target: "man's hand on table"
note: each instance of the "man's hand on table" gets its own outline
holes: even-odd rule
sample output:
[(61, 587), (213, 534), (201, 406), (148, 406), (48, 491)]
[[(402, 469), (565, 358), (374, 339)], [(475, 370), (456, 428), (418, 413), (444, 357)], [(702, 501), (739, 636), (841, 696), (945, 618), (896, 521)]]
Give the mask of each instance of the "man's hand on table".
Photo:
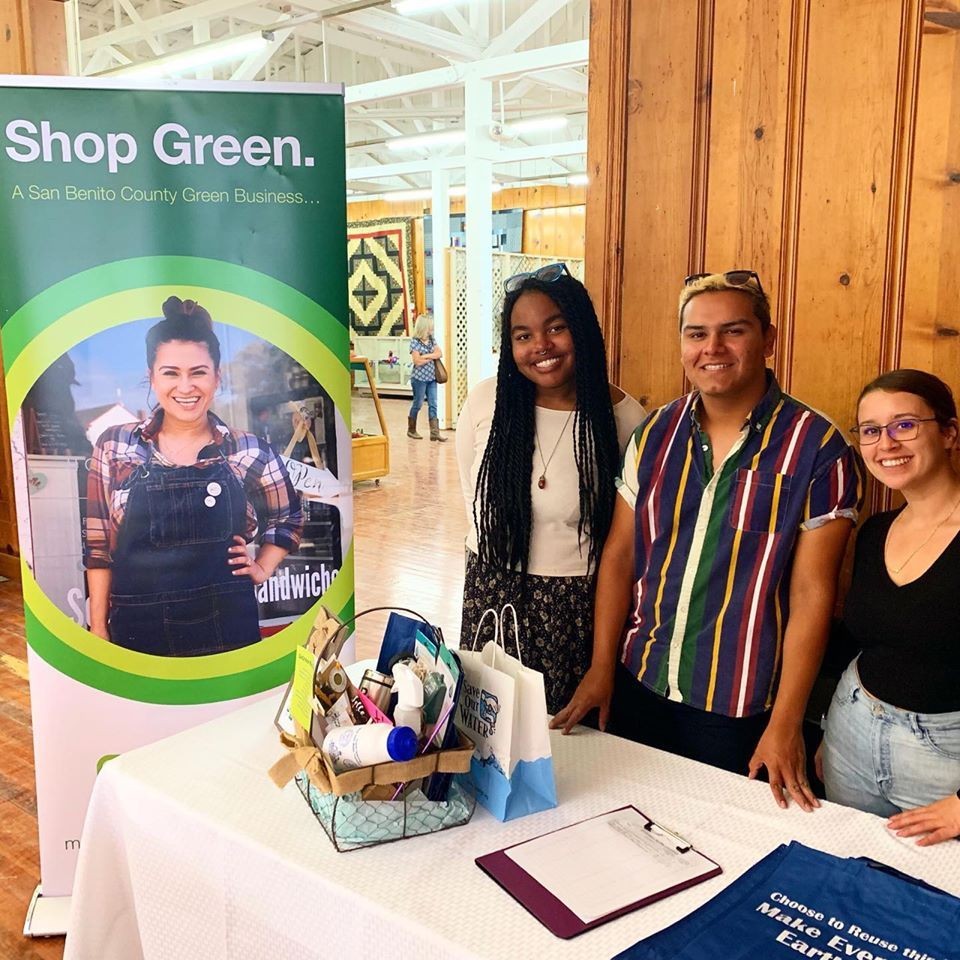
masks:
[(771, 791), (775, 801), (782, 809), (788, 806), (787, 797), (791, 797), (802, 809), (808, 812), (821, 805), (810, 787), (806, 771), (806, 752), (799, 725), (777, 725), (772, 720), (759, 741), (749, 764), (749, 779), (755, 779), (761, 767), (766, 767)]
[(610, 672), (591, 667), (584, 676), (569, 703), (556, 714), (549, 724), (551, 729), (563, 728), (563, 734), (569, 734), (572, 728), (594, 707), (599, 707), (599, 729), (604, 732), (608, 721), (613, 690), (613, 677)]

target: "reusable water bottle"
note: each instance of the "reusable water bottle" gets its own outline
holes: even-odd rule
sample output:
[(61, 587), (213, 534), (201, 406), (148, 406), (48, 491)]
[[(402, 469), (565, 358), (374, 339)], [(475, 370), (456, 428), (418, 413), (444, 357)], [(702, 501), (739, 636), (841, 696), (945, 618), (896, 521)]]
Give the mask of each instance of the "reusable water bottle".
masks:
[(408, 761), (416, 755), (419, 738), (410, 727), (396, 727), (383, 723), (372, 723), (359, 726), (351, 726), (332, 729), (325, 736), (321, 748), (329, 758), (336, 772), (391, 761)]

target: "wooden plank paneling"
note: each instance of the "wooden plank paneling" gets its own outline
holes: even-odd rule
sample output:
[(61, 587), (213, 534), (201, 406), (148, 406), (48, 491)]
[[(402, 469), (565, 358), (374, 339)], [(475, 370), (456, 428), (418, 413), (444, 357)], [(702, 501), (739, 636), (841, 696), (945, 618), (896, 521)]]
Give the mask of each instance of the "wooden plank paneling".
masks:
[(710, 91), (697, 88), (697, 4), (635, 3), (631, 5), (628, 81), (627, 94), (626, 156), (622, 194), (624, 242), (622, 279), (622, 338), (619, 347), (621, 385), (646, 405), (662, 403), (682, 392), (683, 380), (678, 356), (676, 310), (678, 292), (688, 267), (688, 250), (692, 216), (690, 204), (694, 148), (692, 116), (699, 99)]
[(949, 382), (955, 391), (960, 390), (960, 275), (957, 265), (960, 261), (960, 32), (927, 26), (923, 34), (914, 156), (902, 335), (899, 360), (901, 365), (927, 370)]
[(552, 257), (558, 260), (584, 257), (585, 245), (584, 237), (585, 205), (570, 206), (527, 210), (524, 215), (522, 252), (539, 256)]
[(591, 28), (589, 169), (594, 180), (587, 204), (586, 277), (596, 300), (617, 314), (603, 317), (612, 367), (625, 387), (651, 403), (662, 403), (682, 391), (676, 347), (675, 302), (685, 269), (754, 268), (770, 293), (780, 336), (775, 362), (782, 384), (794, 394), (846, 426), (862, 384), (892, 365), (916, 365), (960, 387), (960, 272), (960, 32), (946, 23), (924, 22), (924, 11), (956, 11), (956, 0), (703, 0), (687, 5), (594, 0)]
[[(591, 4), (588, 106), (588, 140), (587, 169), (590, 181), (585, 223), (585, 245), (592, 253), (584, 259), (585, 281), (596, 308), (607, 344), (619, 346), (622, 340), (622, 295), (624, 232), (624, 211), (623, 196), (626, 179), (627, 131), (629, 104), (629, 49), (632, 11), (630, 3), (596, 0)], [(610, 379), (617, 384), (621, 381), (621, 355), (619, 349), (607, 349)]]
[(701, 270), (748, 268), (757, 271), (770, 297), (773, 315), (778, 316), (779, 273), (784, 195), (783, 187), (788, 128), (791, 7), (776, 0), (759, 0), (747, 5), (735, 0), (718, 0), (713, 23), (719, 40), (713, 44), (712, 104), (709, 145), (709, 186), (705, 238), (706, 253), (703, 265), (694, 265)]
[(31, 72), (30, 65), (32, 50), (29, 42), (28, 25), (25, 21), (25, 13), (22, 0), (0, 0), (0, 74), (21, 74)]
[(811, 6), (807, 57), (798, 248), (796, 254), (797, 285), (792, 324), (784, 333), (791, 339), (792, 359), (784, 378), (786, 388), (842, 423), (848, 422), (861, 386), (879, 371), (881, 355), (881, 328), (891, 192), (894, 186), (892, 164), (901, 6), (900, 0), (850, 0), (844, 3), (818, 3)]

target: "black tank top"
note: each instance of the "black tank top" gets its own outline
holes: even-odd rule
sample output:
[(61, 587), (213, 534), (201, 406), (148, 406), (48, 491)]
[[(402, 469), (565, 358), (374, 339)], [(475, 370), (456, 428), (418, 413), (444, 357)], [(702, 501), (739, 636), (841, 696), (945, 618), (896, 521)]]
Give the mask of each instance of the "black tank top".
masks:
[(895, 706), (915, 712), (938, 713), (960, 711), (960, 533), (919, 579), (899, 587), (891, 580), (884, 564), (884, 540), (899, 510), (878, 514), (868, 519), (858, 533), (852, 583), (845, 602), (843, 621), (862, 652), (857, 666), (861, 681), (870, 694)]

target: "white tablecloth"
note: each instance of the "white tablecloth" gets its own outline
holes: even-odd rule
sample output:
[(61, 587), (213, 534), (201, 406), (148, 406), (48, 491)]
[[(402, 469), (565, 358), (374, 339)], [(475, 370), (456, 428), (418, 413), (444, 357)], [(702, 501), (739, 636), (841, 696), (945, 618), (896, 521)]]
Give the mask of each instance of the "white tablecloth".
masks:
[[(593, 731), (552, 738), (560, 807), (502, 825), (480, 808), (467, 826), (364, 850), (337, 854), (294, 784), (278, 791), (265, 772), (282, 753), (271, 721), (276, 707), (269, 700), (108, 762), (97, 779), (83, 834), (65, 960), (245, 960), (304, 960), (323, 957), (425, 958), (607, 958), (695, 909), (777, 845), (792, 839), (841, 856), (868, 855), (960, 895), (960, 844), (921, 848), (890, 836), (882, 819), (830, 804), (812, 814), (776, 808), (765, 785)], [(555, 938), (472, 862), (478, 856), (630, 802), (689, 840), (723, 867), (724, 875), (567, 941)]]

